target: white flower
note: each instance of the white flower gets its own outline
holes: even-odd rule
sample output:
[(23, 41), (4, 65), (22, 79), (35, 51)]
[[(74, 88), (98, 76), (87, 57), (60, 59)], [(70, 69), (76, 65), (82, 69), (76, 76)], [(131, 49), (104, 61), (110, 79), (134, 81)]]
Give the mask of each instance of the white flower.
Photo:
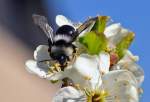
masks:
[(67, 74), (70, 79), (72, 79), (75, 84), (79, 84), (81, 87), (85, 87), (96, 88), (94, 87), (98, 84), (99, 87), (101, 84), (101, 77), (99, 69), (98, 57), (96, 56), (91, 56), (87, 54), (82, 54), (78, 57), (77, 57), (76, 61), (75, 61), (71, 70), (71, 71), (70, 75), (69, 73)]
[(105, 36), (108, 38), (109, 44), (110, 47), (114, 48), (116, 44), (122, 40), (122, 38), (126, 36), (129, 32), (130, 31), (122, 27), (120, 23), (114, 23), (116, 24), (112, 24), (107, 27), (106, 28), (104, 32)]
[[(133, 54), (128, 50), (127, 49), (125, 56), (115, 65), (114, 65), (112, 69), (121, 69), (125, 70), (124, 69), (129, 71), (132, 72), (132, 73), (136, 78), (138, 82), (139, 87), (142, 83), (144, 79), (144, 73), (143, 71), (138, 64), (134, 63), (139, 60), (138, 56), (133, 56)], [(122, 27), (120, 23), (117, 23), (110, 25), (107, 27), (106, 28), (104, 32), (105, 35), (108, 39), (110, 48), (115, 48), (115, 45), (123, 39), (121, 38), (123, 38), (128, 34), (129, 34), (130, 31)]]
[(106, 52), (101, 52), (99, 55), (99, 68), (100, 72), (102, 72), (104, 74), (109, 72), (110, 64), (110, 54)]
[[(110, 49), (114, 49), (116, 47), (116, 43), (117, 44), (125, 37), (130, 33), (131, 33), (131, 31), (123, 27), (122, 27), (120, 23), (116, 23), (109, 25), (105, 28), (104, 33), (104, 34), (106, 37), (108, 42), (108, 46)], [(91, 27), (90, 25), (89, 29), (85, 30), (80, 36), (79, 34), (79, 37), (84, 36), (86, 33), (85, 32), (90, 32), (90, 31), (93, 26), (91, 23)], [(83, 45), (77, 41), (75, 43), (80, 49)]]
[(32, 60), (28, 60), (26, 63), (26, 70), (31, 73), (34, 74), (35, 74), (42, 78), (46, 78), (46, 76), (47, 72), (43, 69), (38, 66), (36, 61)]
[(46, 45), (39, 45), (34, 52), (34, 59), (37, 61), (50, 60), (50, 58), (48, 50), (49, 47)]
[(67, 87), (61, 88), (56, 94), (52, 101), (53, 102), (86, 102), (86, 97), (83, 92), (76, 89), (73, 87), (69, 86)]
[(111, 71), (103, 76), (102, 75), (103, 85), (104, 90), (106, 90), (106, 93), (107, 91), (111, 100), (111, 97), (113, 101), (112, 102), (138, 102), (139, 99), (138, 92), (137, 82), (135, 78), (131, 72), (123, 70), (114, 70), (116, 71)]
[[(101, 79), (101, 74), (106, 73), (108, 72), (110, 64), (110, 57), (108, 53), (103, 52), (98, 55), (100, 56), (91, 56), (87, 54), (82, 54), (79, 56), (77, 58), (73, 64), (73, 65), (68, 67), (64, 69), (65, 70), (58, 73), (53, 76), (50, 76), (49, 78), (51, 81), (51, 78), (57, 78), (57, 81), (58, 80), (62, 79), (65, 77), (66, 77), (72, 80), (75, 85), (80, 85), (80, 87), (84, 88), (88, 88), (95, 89), (95, 87), (100, 87), (102, 82)], [(59, 79), (58, 79), (58, 77), (61, 78)], [(101, 72), (103, 73), (100, 73)]]
[[(49, 70), (54, 70), (52, 69), (51, 69), (51, 65), (50, 65), (44, 61), (48, 61), (51, 60), (50, 55), (49, 57), (48, 46), (46, 45), (39, 45), (34, 52), (34, 59), (36, 60), (28, 60), (26, 63), (26, 67), (27, 71), (28, 71), (33, 74), (37, 75), (42, 78), (45, 78), (49, 80), (55, 82), (53, 81), (61, 80), (67, 76), (65, 75), (64, 71), (58, 70), (60, 71), (54, 71), (50, 73), (49, 74)], [(67, 69), (71, 67), (70, 65)]]
[(35, 62), (34, 60), (30, 60), (26, 62), (27, 69), (28, 71), (41, 77), (41, 78), (45, 78), (52, 81), (61, 80), (67, 77), (68, 78), (72, 80), (74, 84), (78, 84), (83, 87), (94, 88), (96, 87), (94, 86), (100, 86), (101, 84), (101, 72), (105, 73), (108, 72), (110, 63), (110, 59), (109, 54), (108, 54), (104, 52), (100, 53), (99, 56), (91, 56), (87, 54), (82, 54), (77, 57), (74, 63), (71, 65), (65, 68), (64, 71), (54, 71), (53, 73), (49, 74), (48, 71), (50, 67), (45, 63), (40, 61), (46, 60), (50, 60), (49, 54), (48, 51), (48, 46), (44, 45), (41, 45), (37, 47), (34, 53)]
[(125, 55), (113, 68), (113, 69), (117, 68), (123, 70), (127, 70), (131, 72), (132, 72), (132, 73), (135, 77), (138, 83), (138, 86), (142, 86), (141, 85), (144, 80), (144, 72), (141, 67), (137, 64), (136, 65), (136, 60), (137, 62), (139, 58), (137, 57), (139, 56), (135, 56), (128, 50), (127, 50)]
[[(40, 61), (46, 60), (50, 60), (49, 54), (48, 51), (48, 46), (44, 45), (41, 45), (37, 47), (34, 53), (34, 59), (36, 60), (28, 60), (26, 63), (27, 68), (26, 69), (30, 72), (39, 76), (42, 78), (48, 78), (46, 79), (54, 81), (57, 80), (61, 80), (66, 77), (67, 77), (73, 80), (74, 82), (74, 83), (83, 85), (91, 87), (93, 87), (93, 85), (95, 82), (96, 84), (99, 79), (100, 81), (99, 76), (100, 78), (98, 67), (98, 62), (96, 56), (90, 56), (86, 54), (83, 54), (78, 57), (77, 58), (75, 62), (71, 65), (67, 67), (66, 67), (64, 71), (61, 71), (61, 70), (57, 72), (55, 70), (53, 73), (49, 74), (48, 71), (50, 67), (49, 67), (47, 63)], [(88, 78), (92, 79), (90, 80), (90, 82)]]
[[(134, 62), (138, 61), (138, 57), (137, 56), (133, 56), (131, 52), (127, 50), (125, 56), (117, 62), (112, 64), (109, 62), (111, 61), (110, 54), (107, 52), (102, 52), (98, 55), (89, 55), (84, 52), (83, 52), (70, 62), (70, 64), (62, 70), (59, 65), (60, 64), (54, 62), (51, 58), (48, 49), (49, 47), (46, 45), (39, 45), (34, 52), (34, 60), (28, 60), (26, 63), (26, 68), (30, 73), (35, 74), (42, 78), (44, 78), (53, 82), (58, 81), (64, 81), (62, 80), (66, 78), (72, 81), (71, 85), (73, 86), (68, 86), (60, 89), (57, 93), (52, 102), (138, 102), (139, 100), (139, 94), (138, 90), (140, 86), (144, 79), (144, 73), (142, 69)], [(120, 42), (125, 36), (130, 33), (130, 31), (122, 27), (121, 24), (117, 23), (115, 24), (110, 25), (105, 29), (104, 33), (106, 37), (108, 40), (108, 47), (113, 51), (116, 46), (116, 44)], [(56, 18), (56, 22), (59, 26), (66, 25), (72, 25), (75, 29), (79, 28), (69, 20), (63, 16), (59, 14)], [(84, 33), (90, 31), (93, 26), (92, 24), (91, 26), (86, 29)], [(79, 44), (74, 42), (77, 46), (78, 48), (83, 47)], [(110, 64), (114, 66), (111, 66), (111, 72), (110, 69)], [(82, 36), (85, 34), (82, 34), (78, 36)]]
[[(112, 71), (104, 75), (102, 78), (103, 83), (102, 84), (99, 88), (97, 88), (94, 90), (86, 89), (88, 90), (78, 90), (74, 88), (69, 86), (61, 89), (57, 92), (56, 96), (54, 97), (52, 102), (138, 102), (139, 100), (139, 98), (136, 83), (137, 83), (135, 78), (134, 77), (129, 71), (121, 70), (115, 70), (117, 71)], [(93, 101), (93, 100), (97, 100), (98, 101)], [(99, 101), (102, 100), (104, 101)]]
[(39, 62), (45, 60), (50, 60), (49, 54), (48, 51), (48, 46), (44, 45), (39, 45), (34, 52), (34, 59), (36, 60), (28, 60), (26, 63), (26, 67), (27, 71), (28, 71), (33, 74), (35, 74), (42, 78), (46, 78), (46, 76), (48, 73), (48, 68), (49, 68), (47, 64), (43, 62)]
[[(109, 54), (103, 52), (99, 56), (90, 56), (86, 54), (81, 54), (77, 59), (72, 68), (71, 67), (69, 71), (67, 68), (64, 72), (64, 75), (68, 76), (71, 80), (72, 79), (75, 84), (79, 84), (80, 89), (87, 89), (89, 96), (88, 96), (85, 94), (84, 93), (85, 97), (83, 99), (87, 98), (86, 101), (78, 101), (81, 102), (87, 102), (87, 101), (92, 94), (97, 94), (96, 92), (101, 93), (99, 94), (100, 96), (98, 97), (103, 97), (106, 102), (130, 102), (138, 102), (139, 98), (138, 93), (138, 86), (137, 81), (134, 75), (130, 72), (126, 70), (119, 70), (109, 71), (109, 64), (110, 64), (108, 60), (109, 58)], [(70, 91), (73, 91), (72, 93), (76, 93), (76, 95), (74, 96), (78, 97), (82, 96), (84, 91), (87, 91), (85, 90), (81, 90), (83, 91), (75, 89), (71, 89), (67, 87), (64, 92), (62, 88), (60, 92), (59, 90), (57, 94), (54, 98), (55, 101), (54, 102), (63, 102), (62, 100), (67, 97), (70, 97), (69, 99), (72, 100), (74, 100), (74, 98), (71, 93), (70, 96), (67, 95), (71, 92)], [(105, 97), (105, 94), (101, 94), (102, 90), (103, 91), (108, 94)], [(99, 63), (102, 59), (106, 59), (103, 63)], [(99, 72), (104, 72), (103, 75)], [(87, 75), (87, 79), (84, 79), (84, 77), (86, 78)], [(70, 101), (72, 102), (76, 102), (77, 101)], [(69, 91), (65, 91), (67, 90), (71, 90)], [(104, 65), (99, 65), (102, 64)], [(98, 66), (97, 64), (98, 62)], [(92, 70), (91, 68), (92, 66)]]
[(64, 69), (64, 71), (61, 71), (55, 74), (56, 75), (49, 76), (49, 80), (55, 79), (56, 80), (60, 80), (66, 77), (72, 80), (75, 85), (80, 85), (80, 87), (96, 88), (95, 87), (96, 85), (100, 86), (101, 84), (101, 77), (99, 69), (98, 58), (97, 56), (92, 56), (85, 54), (81, 54), (81, 55), (77, 57), (77, 58), (73, 64), (72, 66), (69, 66)]

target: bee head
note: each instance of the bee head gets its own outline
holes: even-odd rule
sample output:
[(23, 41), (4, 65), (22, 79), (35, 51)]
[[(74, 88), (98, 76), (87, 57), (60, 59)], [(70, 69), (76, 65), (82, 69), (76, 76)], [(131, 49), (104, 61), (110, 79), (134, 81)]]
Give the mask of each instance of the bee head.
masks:
[(55, 60), (56, 60), (61, 64), (59, 65), (64, 65), (65, 63), (65, 61), (66, 63), (68, 59), (68, 55), (67, 57), (63, 52), (58, 51), (54, 53), (51, 53), (51, 57)]
[(74, 47), (73, 49), (72, 45), (68, 46), (57, 46), (59, 45), (55, 46), (57, 45), (51, 47), (50, 55), (54, 60), (58, 61), (61, 65), (65, 65), (68, 60), (69, 62), (72, 58), (72, 55), (74, 51)]

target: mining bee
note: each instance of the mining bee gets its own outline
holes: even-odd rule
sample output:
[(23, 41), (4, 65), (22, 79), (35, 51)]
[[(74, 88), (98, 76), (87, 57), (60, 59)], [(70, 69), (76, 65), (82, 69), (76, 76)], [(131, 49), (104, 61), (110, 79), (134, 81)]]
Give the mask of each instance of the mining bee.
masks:
[(56, 22), (59, 27), (56, 32), (57, 33), (54, 33), (52, 28), (48, 23), (48, 19), (47, 21), (46, 17), (35, 14), (31, 17), (33, 17), (34, 23), (40, 27), (44, 32), (47, 36), (48, 37), (48, 41), (49, 49), (48, 48), (49, 55), (51, 59), (50, 62), (52, 61), (56, 61), (60, 66), (61, 70), (65, 70), (64, 69), (68, 64), (68, 62), (72, 61), (77, 52), (77, 48), (73, 43), (82, 32), (86, 30), (89, 30), (91, 25), (95, 22), (95, 18), (89, 19), (85, 22), (82, 24), (77, 24), (73, 23), (65, 17), (61, 15), (56, 16)]

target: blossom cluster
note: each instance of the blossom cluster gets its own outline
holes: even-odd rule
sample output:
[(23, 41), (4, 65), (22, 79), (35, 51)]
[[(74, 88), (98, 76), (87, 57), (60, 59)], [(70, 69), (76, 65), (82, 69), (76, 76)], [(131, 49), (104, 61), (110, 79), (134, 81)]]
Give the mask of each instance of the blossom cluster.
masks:
[(48, 45), (39, 45), (34, 52), (34, 60), (28, 60), (26, 63), (26, 68), (29, 72), (38, 76), (45, 79), (49, 80), (53, 83), (61, 82), (62, 86), (58, 91), (52, 101), (53, 102), (139, 102), (141, 93), (142, 95), (142, 90), (141, 85), (144, 79), (144, 73), (141, 67), (136, 63), (139, 59), (139, 57), (132, 54), (130, 50), (128, 50), (129, 47), (134, 38), (134, 33), (126, 28), (122, 27), (120, 23), (114, 23), (109, 24), (108, 22), (110, 18), (106, 16), (98, 16), (96, 20), (89, 29), (81, 33), (73, 43), (76, 47), (76, 52), (72, 61), (62, 70), (58, 63), (50, 62), (51, 58), (48, 51), (49, 47)]

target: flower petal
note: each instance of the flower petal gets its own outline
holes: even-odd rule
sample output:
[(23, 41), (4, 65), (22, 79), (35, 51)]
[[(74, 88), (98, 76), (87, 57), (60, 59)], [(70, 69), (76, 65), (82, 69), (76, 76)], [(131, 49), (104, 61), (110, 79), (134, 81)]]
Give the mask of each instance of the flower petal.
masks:
[(108, 73), (109, 72), (110, 62), (110, 55), (109, 54), (105, 52), (101, 52), (99, 56), (99, 61), (100, 59), (99, 63), (99, 67), (101, 72), (104, 73)]
[(108, 100), (110, 100), (108, 102), (111, 100), (113, 102), (139, 102), (139, 98), (137, 88), (126, 81), (118, 81), (120, 82), (116, 82), (115, 85), (112, 86), (111, 89), (108, 90), (109, 96), (110, 97), (105, 99)]
[(51, 59), (49, 55), (48, 48), (48, 46), (46, 45), (39, 45), (34, 52), (34, 59), (37, 61), (50, 60)]
[(133, 56), (133, 54), (129, 51), (127, 51), (125, 56), (119, 61), (117, 65), (121, 68), (119, 69), (124, 69), (129, 71), (132, 72), (133, 75), (135, 76), (138, 83), (138, 86), (141, 86), (142, 82), (143, 84), (144, 78), (144, 72), (141, 67), (137, 64), (136, 65), (135, 61), (138, 61), (139, 57), (138, 59), (138, 56)]
[(119, 33), (121, 29), (121, 24), (120, 23), (117, 23), (113, 24), (107, 27), (106, 28), (104, 32), (105, 36), (108, 38), (115, 35)]
[(56, 93), (56, 94), (52, 101), (53, 102), (86, 102), (86, 97), (78, 90), (77, 90), (74, 88), (70, 86), (62, 88)]
[(130, 32), (126, 29), (121, 27), (119, 32), (117, 34), (110, 37), (109, 36), (109, 41), (115, 45), (122, 40), (123, 37), (128, 36), (126, 35)]
[(58, 72), (55, 72), (46, 76), (47, 79), (52, 81), (61, 80), (66, 77), (65, 73), (62, 71)]
[(131, 72), (124, 70), (116, 70), (114, 71), (110, 71), (107, 75), (106, 73), (103, 77), (102, 75), (103, 85), (103, 87), (106, 92), (108, 92), (108, 95), (107, 100), (109, 100), (109, 99), (113, 102), (138, 102), (138, 95), (137, 86), (137, 82), (135, 78), (132, 74)]
[(82, 87), (86, 87), (95, 88), (97, 85), (97, 87), (101, 85), (101, 77), (98, 66), (98, 58), (95, 56), (90, 56), (86, 54), (83, 54), (79, 56), (76, 60), (74, 64), (72, 70), (71, 68), (69, 72), (68, 70), (68, 75), (67, 73), (68, 77), (70, 77), (76, 85), (77, 84), (78, 84), (82, 86)]
[(128, 63), (135, 62), (139, 60), (139, 57), (138, 56), (134, 56), (129, 50), (126, 50), (126, 52), (124, 56), (118, 63), (119, 64), (123, 64)]
[(73, 26), (74, 27), (73, 23), (68, 19), (64, 16), (62, 15), (58, 15), (56, 16), (56, 20), (55, 20), (57, 25), (59, 26), (68, 25)]
[(137, 86), (137, 81), (132, 73), (126, 70), (113, 70), (115, 71), (111, 71), (108, 73), (103, 75), (102, 78), (102, 79), (104, 86), (105, 87), (109, 89), (111, 89), (112, 86), (115, 85), (116, 82), (122, 81), (126, 81), (135, 86)]
[(46, 74), (48, 74), (42, 69), (37, 66), (37, 62), (33, 60), (28, 60), (26, 63), (26, 70), (31, 73), (34, 74), (35, 74), (42, 78), (46, 78)]
[(122, 27), (120, 23), (116, 23), (114, 24), (113, 24), (109, 26), (106, 28), (104, 33), (108, 39), (109, 43), (109, 47), (111, 48), (115, 48), (118, 43), (125, 37), (132, 32), (128, 32), (130, 31)]

